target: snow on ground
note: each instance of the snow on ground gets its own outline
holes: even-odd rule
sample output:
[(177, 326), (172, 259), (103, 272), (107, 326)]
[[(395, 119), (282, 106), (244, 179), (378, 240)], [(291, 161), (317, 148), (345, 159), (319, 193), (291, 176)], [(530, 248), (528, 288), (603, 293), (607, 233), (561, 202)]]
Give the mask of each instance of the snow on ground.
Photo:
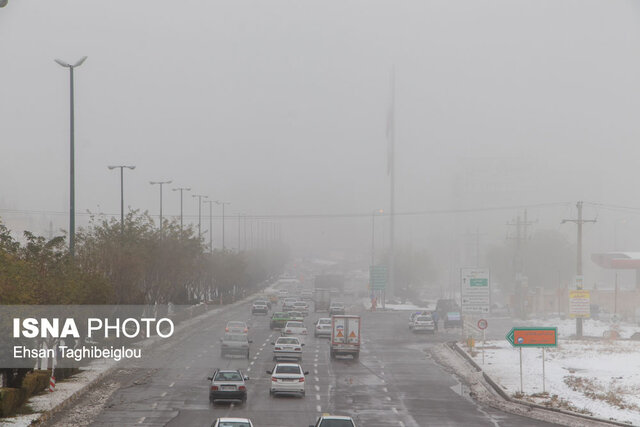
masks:
[(76, 392), (91, 382), (102, 373), (115, 364), (115, 362), (108, 360), (97, 360), (82, 368), (81, 372), (63, 381), (57, 383), (53, 394), (47, 391), (31, 397), (28, 402), (29, 407), (35, 412), (31, 414), (23, 415), (7, 418), (3, 418), (1, 423), (14, 427), (20, 427), (30, 425), (32, 421), (36, 420), (42, 413), (52, 409), (70, 397)]
[[(524, 399), (545, 405), (550, 404), (554, 406), (584, 412), (600, 418), (609, 419), (640, 425), (640, 341), (601, 341), (560, 340), (557, 348), (547, 348), (545, 357), (546, 387), (547, 396), (532, 396), (542, 392), (542, 348), (522, 348)], [(482, 366), (481, 343), (476, 349), (474, 359), (492, 379), (506, 388), (508, 394), (513, 395), (520, 391), (519, 363), (519, 349), (511, 347), (504, 339), (500, 341), (487, 341), (485, 349), (485, 364)]]
[[(562, 338), (567, 338), (575, 334), (576, 330), (576, 320), (567, 318), (563, 319), (559, 318), (550, 318), (546, 319), (532, 319), (524, 321), (514, 320), (514, 325), (519, 326), (558, 327), (558, 336)], [(583, 319), (583, 335), (589, 337), (597, 337), (602, 338), (605, 332), (609, 330), (614, 326), (611, 322), (607, 322), (599, 320), (587, 319)], [(640, 332), (640, 326), (630, 323), (624, 322), (620, 322), (616, 327), (621, 338), (629, 338), (634, 332)]]

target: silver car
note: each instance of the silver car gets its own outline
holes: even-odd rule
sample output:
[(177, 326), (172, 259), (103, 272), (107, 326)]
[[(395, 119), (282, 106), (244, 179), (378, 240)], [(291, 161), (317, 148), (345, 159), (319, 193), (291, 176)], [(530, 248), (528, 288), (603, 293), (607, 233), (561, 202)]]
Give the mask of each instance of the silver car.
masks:
[(248, 340), (247, 335), (243, 333), (226, 333), (223, 338), (220, 339), (221, 345), (220, 352), (221, 350), (221, 357), (224, 357), (228, 355), (239, 355), (245, 357), (249, 360), (250, 354), (250, 345), (252, 342), (252, 340)]

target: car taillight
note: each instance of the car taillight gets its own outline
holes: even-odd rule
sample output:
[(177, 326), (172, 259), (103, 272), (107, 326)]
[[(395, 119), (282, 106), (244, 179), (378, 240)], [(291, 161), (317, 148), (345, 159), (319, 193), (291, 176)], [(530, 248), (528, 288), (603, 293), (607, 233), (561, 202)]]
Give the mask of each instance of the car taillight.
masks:
[(225, 327), (225, 331), (228, 332), (229, 330), (228, 326), (226, 329)]
[(240, 386), (239, 385), (238, 390), (246, 390), (246, 387), (244, 386)]
[(282, 348), (280, 347), (275, 347), (275, 350), (282, 350)]
[(272, 382), (277, 382), (277, 378), (272, 376), (271, 379)]
[(246, 329), (245, 327), (244, 332), (247, 333), (248, 331), (247, 327)]
[(307, 334), (307, 330), (306, 329), (302, 331), (302, 334)]
[(218, 386), (213, 385), (212, 387), (211, 385), (211, 389), (212, 391), (216, 391), (218, 390)]
[(303, 378), (302, 376), (300, 379), (299, 377), (299, 382), (304, 382), (305, 380), (304, 376)]
[(284, 331), (287, 333), (291, 333), (291, 330), (287, 329), (289, 330)]
[(295, 348), (294, 351), (301, 351), (301, 348)]

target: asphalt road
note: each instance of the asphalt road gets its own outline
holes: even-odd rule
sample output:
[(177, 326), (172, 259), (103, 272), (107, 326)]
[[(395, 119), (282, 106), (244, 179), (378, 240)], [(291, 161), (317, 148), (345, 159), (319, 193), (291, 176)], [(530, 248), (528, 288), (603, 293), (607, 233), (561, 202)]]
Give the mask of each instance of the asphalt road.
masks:
[[(359, 427), (398, 426), (536, 426), (547, 424), (480, 406), (466, 395), (465, 388), (429, 358), (428, 347), (456, 336), (456, 332), (441, 332), (435, 336), (410, 334), (407, 327), (408, 313), (372, 313), (363, 311), (363, 345), (359, 362), (348, 358), (330, 361), (327, 338), (313, 338), (312, 322), (323, 315), (311, 313), (306, 323), (311, 335), (306, 339), (302, 367), (310, 372), (306, 381), (306, 397), (270, 397), (269, 392), (270, 375), (264, 371), (273, 367), (271, 342), (280, 333), (269, 329), (267, 316), (250, 316), (248, 302), (231, 313), (216, 315), (190, 330), (175, 344), (156, 350), (152, 356), (157, 367), (160, 360), (165, 368), (157, 369), (124, 369), (105, 380), (104, 390), (116, 389), (104, 405), (92, 406), (82, 400), (56, 416), (48, 425), (64, 426), (87, 423), (71, 416), (73, 412), (94, 411), (90, 424), (96, 426), (209, 426), (217, 417), (226, 416), (250, 417), (256, 426), (298, 427), (313, 424), (319, 414), (326, 412), (353, 416)], [(208, 399), (208, 382), (206, 378), (216, 367), (241, 369), (251, 378), (248, 382), (248, 402), (244, 405), (210, 405)], [(246, 320), (250, 325), (249, 337), (252, 341), (250, 360), (239, 358), (221, 358), (218, 344), (227, 320)]]

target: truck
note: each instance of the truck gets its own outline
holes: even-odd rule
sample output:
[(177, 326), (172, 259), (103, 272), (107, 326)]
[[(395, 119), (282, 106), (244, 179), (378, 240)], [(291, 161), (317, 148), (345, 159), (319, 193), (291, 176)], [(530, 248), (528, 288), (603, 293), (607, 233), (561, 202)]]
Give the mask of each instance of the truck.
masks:
[(331, 359), (335, 359), (339, 355), (351, 355), (355, 361), (359, 358), (361, 335), (361, 320), (360, 316), (354, 315), (336, 315), (332, 316), (332, 322), (330, 348), (330, 353)]
[(330, 306), (331, 298), (331, 290), (329, 289), (316, 288), (314, 292), (313, 303), (314, 301), (314, 312), (323, 311), (328, 311)]

